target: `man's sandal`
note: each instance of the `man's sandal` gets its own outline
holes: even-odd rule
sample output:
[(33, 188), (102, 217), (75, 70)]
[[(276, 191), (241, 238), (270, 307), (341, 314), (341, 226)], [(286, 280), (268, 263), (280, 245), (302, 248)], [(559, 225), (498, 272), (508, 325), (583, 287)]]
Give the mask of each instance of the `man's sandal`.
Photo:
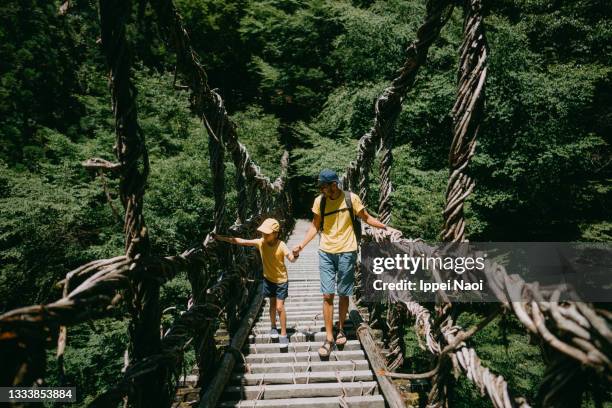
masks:
[(341, 346), (345, 345), (347, 341), (347, 339), (343, 329), (339, 329), (335, 341), (336, 345)]
[(322, 346), (318, 349), (318, 353), (320, 358), (327, 358), (330, 356), (332, 347), (333, 347), (334, 342), (326, 339)]

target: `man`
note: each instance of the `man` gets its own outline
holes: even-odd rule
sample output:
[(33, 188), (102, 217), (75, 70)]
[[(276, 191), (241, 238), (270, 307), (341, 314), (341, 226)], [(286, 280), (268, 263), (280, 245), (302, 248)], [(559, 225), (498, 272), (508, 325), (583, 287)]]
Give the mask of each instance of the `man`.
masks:
[[(323, 296), (323, 311), (326, 333), (326, 340), (318, 351), (321, 358), (329, 357), (334, 342), (341, 347), (347, 341), (343, 326), (348, 311), (349, 297), (353, 294), (354, 280), (354, 272), (357, 256), (358, 243), (353, 227), (353, 221), (347, 205), (345, 192), (338, 187), (339, 181), (337, 174), (334, 170), (325, 169), (320, 172), (318, 182), (321, 194), (315, 200), (312, 208), (313, 216), (312, 223), (302, 242), (293, 248), (294, 257), (316, 236), (317, 232), (321, 229), (321, 235), (319, 249), (319, 262), (321, 289)], [(369, 214), (356, 194), (350, 193), (350, 201), (354, 215), (360, 218), (370, 226), (387, 230), (387, 226)], [(338, 331), (335, 341), (333, 334), (333, 302), (336, 291), (336, 284), (339, 297), (339, 312)], [(324, 197), (324, 204), (323, 213), (321, 213), (321, 201)], [(320, 227), (323, 220), (323, 228)]]

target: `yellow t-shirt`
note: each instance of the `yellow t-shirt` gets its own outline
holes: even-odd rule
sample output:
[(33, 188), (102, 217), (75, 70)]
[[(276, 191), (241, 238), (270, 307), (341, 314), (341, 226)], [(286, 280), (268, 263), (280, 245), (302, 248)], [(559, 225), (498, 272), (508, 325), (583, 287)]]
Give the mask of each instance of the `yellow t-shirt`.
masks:
[[(348, 210), (344, 210), (325, 216), (323, 230), (321, 235), (319, 248), (323, 251), (330, 253), (337, 253), (355, 251), (357, 250), (357, 243), (350, 215)], [(326, 198), (324, 212), (327, 214), (338, 209), (347, 208), (344, 192), (337, 199), (333, 200)], [(350, 193), (353, 211), (356, 216), (364, 207), (360, 198), (356, 194)], [(312, 212), (320, 216), (320, 206), (322, 195), (319, 195), (314, 201)]]
[(288, 281), (287, 271), (284, 260), (284, 257), (289, 254), (289, 250), (286, 244), (279, 239), (276, 244), (272, 246), (265, 243), (262, 238), (257, 240), (257, 247), (261, 256), (264, 276), (269, 281), (275, 283), (283, 283)]

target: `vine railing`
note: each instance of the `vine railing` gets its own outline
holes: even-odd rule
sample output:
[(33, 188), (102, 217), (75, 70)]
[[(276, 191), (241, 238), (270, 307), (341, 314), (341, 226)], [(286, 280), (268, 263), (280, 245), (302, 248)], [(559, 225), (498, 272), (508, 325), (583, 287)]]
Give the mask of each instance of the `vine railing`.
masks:
[[(69, 272), (60, 284), (63, 288), (61, 299), (44, 305), (26, 306), (0, 315), (0, 332), (1, 382), (5, 385), (27, 386), (43, 383), (46, 377), (46, 350), (56, 344), (61, 379), (63, 375), (63, 356), (69, 341), (69, 326), (112, 315), (111, 311), (124, 303), (130, 312), (129, 341), (122, 380), (98, 397), (89, 405), (103, 407), (117, 404), (123, 398), (132, 407), (170, 407), (183, 366), (185, 349), (194, 347), (200, 375), (199, 385), (205, 394), (219, 364), (221, 351), (213, 337), (220, 321), (224, 321), (231, 335), (237, 330), (242, 315), (259, 287), (260, 263), (253, 252), (241, 248), (229, 249), (206, 236), (201, 244), (176, 256), (158, 257), (152, 253), (143, 211), (149, 164), (145, 139), (137, 118), (136, 93), (131, 74), (131, 45), (126, 38), (126, 25), (132, 10), (130, 1), (100, 0), (101, 43), (109, 69), (109, 80), (116, 134), (114, 150), (118, 162), (95, 158), (83, 162), (86, 168), (98, 172), (110, 172), (119, 176), (119, 193), (124, 210), (125, 255), (94, 261)], [(263, 218), (274, 216), (283, 222), (285, 236), (292, 228), (289, 196), (286, 191), (288, 152), (283, 153), (280, 165), (281, 175), (273, 182), (263, 174), (238, 139), (235, 126), (229, 118), (220, 96), (208, 86), (206, 74), (171, 1), (154, 0), (151, 4), (177, 56), (177, 68), (189, 85), (193, 110), (200, 116), (208, 137), (214, 199), (214, 231), (253, 234)], [(178, 316), (170, 327), (161, 333), (160, 287), (181, 272), (186, 272), (191, 285), (192, 297), (188, 310)], [(234, 165), (238, 199), (235, 223), (229, 225), (226, 197), (228, 187), (225, 182), (225, 153), (228, 149)]]
[[(370, 316), (367, 327), (382, 329), (383, 339), (388, 348), (386, 374), (389, 378), (430, 379), (432, 384), (427, 400), (427, 407), (447, 407), (455, 377), (462, 374), (476, 386), (482, 395), (487, 395), (495, 407), (530, 407), (526, 398), (512, 395), (504, 378), (485, 367), (470, 343), (472, 336), (502, 313), (513, 313), (534, 339), (539, 339), (547, 367), (535, 402), (540, 406), (571, 407), (579, 406), (586, 383), (590, 377), (609, 383), (612, 379), (610, 356), (612, 334), (609, 329), (612, 318), (609, 313), (582, 301), (568, 287), (545, 291), (535, 282), (526, 282), (516, 275), (509, 275), (503, 266), (487, 261), (484, 271), (463, 278), (473, 281), (485, 279), (499, 303), (480, 323), (466, 330), (456, 324), (457, 318), (466, 309), (460, 304), (452, 304), (440, 296), (432, 310), (414, 301), (402, 291), (391, 291), (387, 303), (366, 304), (362, 299), (363, 291), (359, 269), (356, 273), (355, 301)], [(464, 18), (463, 43), (460, 49), (457, 98), (452, 111), (453, 135), (449, 156), (449, 173), (442, 237), (446, 242), (467, 242), (463, 209), (465, 200), (473, 190), (475, 182), (467, 173), (467, 168), (474, 153), (484, 109), (484, 91), (487, 73), (487, 45), (484, 31), (481, 0), (465, 0), (463, 7)], [(406, 51), (406, 59), (397, 76), (376, 101), (374, 125), (359, 141), (356, 160), (350, 164), (343, 179), (347, 188), (358, 192), (364, 201), (368, 195), (368, 176), (378, 150), (380, 165), (379, 216), (385, 224), (391, 221), (391, 179), (393, 127), (407, 92), (411, 88), (419, 68), (425, 63), (428, 50), (453, 11), (453, 2), (446, 0), (428, 0), (425, 20), (417, 32), (417, 38)], [(410, 319), (414, 320), (414, 326), (421, 348), (430, 352), (435, 359), (434, 368), (424, 373), (406, 374), (393, 372), (402, 366), (404, 359), (404, 329)], [(410, 252), (433, 256), (436, 250), (422, 241), (405, 239), (399, 231), (379, 231), (365, 226), (364, 241), (393, 242)], [(441, 282), (449, 280), (448, 271), (433, 270), (432, 275)], [(406, 406), (404, 401), (386, 401), (394, 407)], [(568, 297), (576, 301), (559, 301)]]

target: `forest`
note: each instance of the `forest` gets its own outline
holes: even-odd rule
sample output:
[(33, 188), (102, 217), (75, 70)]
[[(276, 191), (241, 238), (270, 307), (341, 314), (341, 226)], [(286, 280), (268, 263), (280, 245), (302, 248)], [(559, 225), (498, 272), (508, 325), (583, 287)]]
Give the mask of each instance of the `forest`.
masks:
[[(612, 191), (612, 2), (601, 0), (501, 0), (484, 2), (489, 53), (485, 116), (469, 171), (477, 185), (466, 206), (467, 234), (471, 241), (612, 241), (610, 206)], [(108, 67), (101, 51), (98, 3), (91, 0), (72, 0), (64, 13), (61, 1), (6, 0), (0, 6), (0, 314), (18, 306), (47, 302), (62, 294), (55, 284), (70, 270), (93, 259), (112, 257), (123, 252), (122, 207), (117, 195), (117, 178), (86, 170), (81, 163), (94, 156), (113, 160), (114, 126), (108, 84)], [(358, 138), (372, 126), (373, 103), (396, 73), (425, 13), (424, 0), (174, 0), (207, 72), (210, 86), (222, 95), (243, 143), (268, 177), (276, 178), (283, 149), (290, 151), (289, 174), (295, 218), (308, 218), (320, 168), (345, 169), (354, 156)], [(200, 241), (212, 228), (213, 197), (206, 134), (175, 71), (176, 56), (165, 45), (149, 3), (135, 0), (128, 32), (138, 97), (138, 119), (146, 139), (151, 167), (144, 208), (154, 253), (171, 256)], [(393, 206), (391, 224), (406, 236), (433, 241), (440, 238), (452, 129), (451, 111), (456, 93), (458, 51), (462, 37), (462, 14), (459, 6), (430, 50), (394, 128)], [(117, 379), (127, 341), (127, 311), (120, 307), (108, 318), (71, 328), (65, 363), (68, 381), (80, 389), (79, 405), (84, 405)], [(478, 335), (481, 357), (523, 395), (533, 397), (543, 370), (540, 353), (511, 317), (497, 321)], [(186, 309), (190, 283), (181, 275), (162, 287), (162, 304)], [(459, 384), (454, 406), (488, 406), (469, 385)], [(423, 359), (409, 330), (406, 338), (413, 356), (408, 365)], [(49, 351), (49, 372), (53, 374), (54, 353)], [(227, 179), (234, 177), (232, 164), (227, 162)], [(229, 206), (236, 206), (236, 195), (228, 196)], [(467, 405), (462, 405), (462, 395), (472, 395)], [(376, 201), (365, 203), (376, 213)], [(466, 326), (473, 316), (463, 316)]]

